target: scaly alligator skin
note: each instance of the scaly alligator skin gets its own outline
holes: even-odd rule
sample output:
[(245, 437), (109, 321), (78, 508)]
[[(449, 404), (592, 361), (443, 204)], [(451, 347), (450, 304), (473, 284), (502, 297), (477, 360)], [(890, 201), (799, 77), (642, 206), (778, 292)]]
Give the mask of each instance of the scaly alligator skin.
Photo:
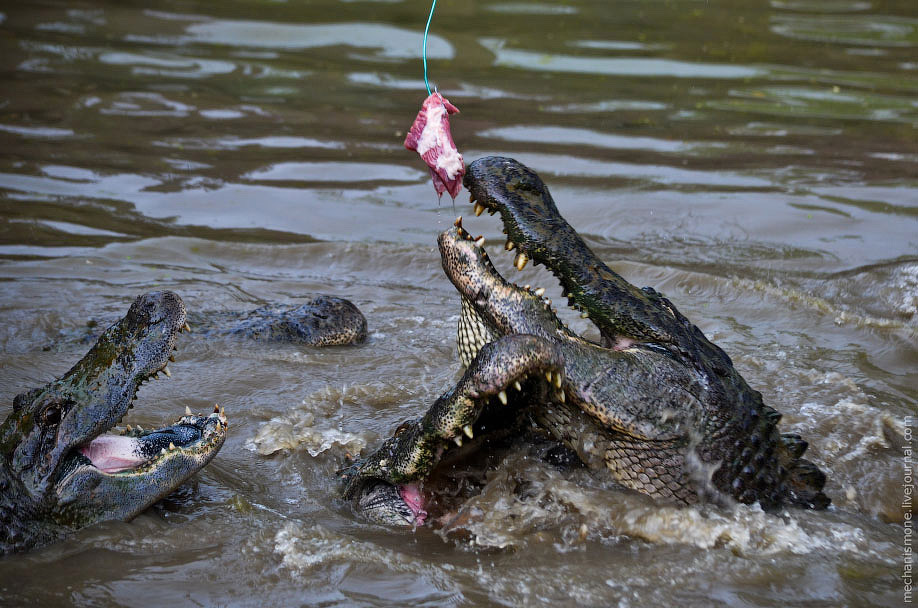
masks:
[[(355, 500), (360, 513), (382, 523), (418, 524), (423, 518), (417, 483), (426, 479), (455, 439), (479, 433), (478, 414), (501, 407), (522, 411), (575, 452), (586, 465), (605, 470), (620, 485), (662, 500), (691, 504), (703, 500), (760, 504), (770, 510), (786, 502), (811, 508), (825, 508), (831, 501), (821, 492), (826, 475), (801, 457), (808, 444), (798, 436), (778, 433), (779, 412), (762, 403), (761, 393), (751, 389), (733, 366), (729, 357), (679, 312), (671, 302), (650, 288), (636, 289), (597, 258), (559, 213), (539, 175), (512, 159), (491, 157), (472, 162), (465, 179), (477, 213), (499, 211), (508, 239), (504, 249), (517, 252), (514, 265), (521, 270), (530, 260), (547, 266), (560, 281), (571, 304), (600, 329), (603, 344), (595, 344), (573, 333), (557, 318), (542, 290), (531, 291), (508, 282), (495, 270), (483, 248), (484, 239), (474, 239), (458, 226), (440, 235), (439, 246), (444, 270), (461, 295), (462, 310), (458, 335), (459, 354), (468, 371), (456, 387), (439, 399), (423, 419), (407, 424), (370, 457), (359, 460), (343, 471), (345, 496)], [(463, 388), (470, 380), (490, 388), (471, 392)], [(521, 376), (539, 380), (520, 384)]]
[[(220, 312), (190, 313), (189, 322), (195, 329), (197, 336), (237, 336), (249, 339), (278, 342), (288, 342), (320, 347), (338, 345), (359, 344), (367, 339), (367, 321), (359, 309), (347, 299), (324, 295), (319, 295), (297, 306), (267, 305), (245, 313), (224, 311)], [(98, 335), (85, 331), (75, 338), (71, 335), (63, 335), (45, 350), (50, 350), (62, 343), (77, 341), (87, 343)]]
[(194, 415), (189, 411), (171, 426), (149, 431), (133, 429), (122, 435), (105, 434), (129, 411), (140, 385), (162, 372), (168, 375), (178, 333), (187, 327), (185, 308), (179, 296), (170, 292), (156, 292), (137, 297), (124, 318), (109, 327), (81, 360), (59, 379), (16, 396), (12, 412), (0, 427), (0, 553), (20, 551), (47, 544), (75, 530), (105, 520), (129, 520), (172, 491), (211, 460), (223, 444), (228, 424), (222, 410), (206, 415)]
[(236, 313), (212, 313), (195, 323), (195, 329), (199, 328), (205, 333), (212, 333), (238, 335), (254, 339), (281, 342), (292, 342), (321, 347), (326, 346), (362, 343), (367, 337), (367, 322), (360, 310), (347, 299), (324, 295), (320, 295), (302, 304), (293, 308), (276, 305), (266, 305), (240, 316)]

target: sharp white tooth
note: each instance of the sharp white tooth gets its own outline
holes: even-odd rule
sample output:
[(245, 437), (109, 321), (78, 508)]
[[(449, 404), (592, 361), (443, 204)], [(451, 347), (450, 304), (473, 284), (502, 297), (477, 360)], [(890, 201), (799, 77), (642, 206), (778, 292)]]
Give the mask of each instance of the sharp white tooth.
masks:
[(561, 388), (562, 382), (562, 377), (561, 373), (557, 373), (554, 377), (554, 384), (556, 388)]
[(191, 332), (192, 330), (190, 326), (187, 322), (184, 322), (182, 329), (187, 332)]
[(522, 271), (524, 267), (525, 267), (529, 260), (528, 256), (524, 253), (520, 252), (516, 257), (515, 262), (515, 266), (518, 271)]
[(479, 203), (476, 202), (474, 205), (474, 215), (479, 216), (484, 212), (485, 208), (485, 207)]
[(388, 463), (388, 460), (386, 459), (381, 459), (378, 464), (379, 464), (380, 467), (383, 468), (387, 467)]
[(161, 455), (165, 455), (167, 454), (167, 450), (164, 448), (162, 448), (160, 454)]
[(551, 299), (546, 298), (544, 301), (547, 307), (551, 307), (552, 301)]
[(465, 434), (469, 439), (473, 439), (473, 430), (471, 426), (472, 425), (465, 425), (461, 428)]
[(545, 376), (548, 382), (551, 383), (552, 381), (552, 372), (550, 371), (546, 371), (545, 374)]
[(521, 391), (522, 389), (522, 387), (519, 381), (514, 381), (513, 387), (517, 389), (515, 390)]
[(531, 287), (529, 284), (525, 284), (523, 288), (524, 290), (529, 291), (530, 291)]
[(501, 390), (498, 394), (499, 399), (503, 405), (507, 405), (508, 401), (507, 395), (505, 391)]
[(563, 391), (559, 391), (557, 395), (557, 398), (563, 403), (567, 402), (566, 401), (565, 393)]
[(167, 366), (164, 366), (162, 370), (162, 371), (167, 377), (171, 377), (171, 373), (168, 368)]
[(136, 429), (138, 433), (143, 433), (144, 429), (139, 425), (137, 425)]
[(538, 287), (534, 292), (535, 295), (539, 297), (543, 296), (545, 292), (545, 288), (543, 287)]
[(176, 447), (173, 442), (170, 442), (168, 449), (171, 451), (176, 449)]
[(186, 406), (185, 411), (185, 415), (187, 416), (191, 416), (192, 414), (192, 412), (189, 406)]
[(475, 241), (475, 245), (480, 248), (481, 247), (485, 244), (485, 239), (482, 235)]
[(127, 431), (125, 432), (133, 432), (131, 425), (127, 425), (125, 430)]
[(458, 436), (453, 437), (453, 440), (458, 447), (462, 447), (463, 444), (462, 439), (460, 435), (456, 435)]
[(505, 244), (505, 249), (506, 251), (510, 251), (514, 249), (515, 245), (512, 241), (508, 240)]

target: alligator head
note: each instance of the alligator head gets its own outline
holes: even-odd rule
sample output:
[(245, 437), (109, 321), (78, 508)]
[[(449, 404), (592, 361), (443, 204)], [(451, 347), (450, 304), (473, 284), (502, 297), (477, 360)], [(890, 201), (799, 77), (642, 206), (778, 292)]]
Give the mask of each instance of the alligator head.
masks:
[[(761, 394), (750, 388), (724, 352), (710, 341), (664, 297), (650, 288), (637, 289), (599, 260), (561, 215), (539, 175), (512, 159), (491, 157), (472, 162), (465, 179), (476, 212), (500, 213), (508, 239), (503, 249), (517, 252), (513, 265), (520, 270), (530, 261), (545, 264), (559, 279), (570, 304), (596, 325), (603, 337), (599, 345), (574, 334), (559, 319), (542, 291), (509, 283), (496, 271), (484, 249), (484, 238), (473, 238), (460, 225), (440, 235), (438, 241), (444, 270), (460, 294), (462, 308), (458, 333), (458, 351), (468, 375), (492, 380), (505, 404), (510, 393), (510, 407), (523, 411), (592, 467), (607, 472), (617, 484), (660, 499), (690, 504), (703, 499), (759, 504), (768, 509), (787, 502), (820, 509), (830, 502), (821, 491), (826, 476), (801, 456), (807, 445), (799, 436), (778, 433), (779, 413), (762, 403)], [(506, 390), (512, 381), (502, 368), (495, 372), (481, 367), (481, 356), (515, 352), (514, 338), (524, 337), (544, 354), (531, 360), (530, 367), (543, 366), (553, 387), (528, 386), (518, 393)], [(442, 432), (434, 438), (439, 449), (406, 476), (395, 478), (390, 471), (368, 468), (383, 449), (345, 471), (351, 493), (359, 481), (372, 477), (374, 484), (424, 480), (446, 449)], [(396, 435), (385, 444), (386, 461), (409, 459), (427, 438), (424, 425), (414, 425), (411, 434)], [(376, 490), (389, 510), (402, 509), (398, 493)], [(463, 381), (430, 409), (443, 409), (445, 399), (454, 401)], [(380, 511), (378, 499), (374, 504), (374, 518)]]
[(128, 520), (171, 492), (213, 458), (224, 442), (227, 423), (222, 411), (196, 417), (189, 411), (171, 426), (149, 431), (128, 428), (123, 434), (107, 434), (131, 408), (140, 384), (162, 373), (170, 375), (167, 365), (173, 358), (178, 333), (187, 328), (184, 303), (174, 292), (157, 292), (137, 297), (125, 317), (108, 328), (84, 357), (64, 375), (44, 386), (16, 396), (12, 412), (0, 428), (0, 552), (21, 550), (44, 544), (69, 532), (104, 520)]

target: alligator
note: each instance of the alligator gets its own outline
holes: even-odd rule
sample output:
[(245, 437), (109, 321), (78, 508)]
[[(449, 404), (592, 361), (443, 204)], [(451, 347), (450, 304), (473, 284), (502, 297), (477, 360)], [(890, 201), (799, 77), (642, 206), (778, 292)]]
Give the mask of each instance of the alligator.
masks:
[(194, 319), (196, 328), (207, 334), (237, 335), (251, 339), (280, 342), (292, 342), (319, 347), (362, 343), (367, 338), (367, 321), (359, 309), (347, 299), (325, 295), (319, 295), (295, 307), (286, 307), (270, 304), (240, 315), (232, 312), (214, 313)]
[[(196, 335), (207, 337), (224, 336), (271, 342), (295, 343), (319, 347), (354, 344), (365, 342), (367, 335), (367, 321), (356, 305), (344, 298), (319, 294), (296, 306), (285, 306), (269, 304), (248, 312), (220, 311), (188, 313), (188, 321), (195, 329)], [(74, 342), (88, 343), (98, 338), (97, 329), (101, 324), (94, 320), (78, 332), (63, 332), (49, 345), (45, 346), (43, 350), (52, 350)]]
[(129, 427), (120, 433), (109, 433), (132, 406), (140, 385), (162, 373), (169, 376), (168, 362), (173, 361), (177, 335), (188, 328), (185, 307), (179, 295), (164, 290), (139, 296), (122, 319), (108, 327), (82, 359), (58, 379), (14, 397), (12, 411), (0, 427), (0, 554), (21, 551), (47, 544), (78, 529), (107, 520), (129, 520), (171, 492), (210, 461), (224, 444), (228, 422), (222, 408), (214, 407), (214, 413), (195, 415), (188, 409), (174, 424), (153, 430)]
[(489, 157), (472, 162), (464, 180), (475, 214), (499, 212), (507, 239), (503, 249), (515, 253), (514, 266), (521, 271), (527, 263), (544, 264), (560, 282), (569, 304), (600, 331), (599, 343), (574, 333), (559, 319), (544, 291), (508, 282), (497, 272), (484, 249), (484, 237), (473, 238), (462, 226), (461, 220), (437, 238), (444, 272), (460, 294), (461, 312), (458, 328), (458, 354), (466, 370), (456, 385), (441, 396), (421, 418), (404, 423), (375, 451), (341, 469), (343, 495), (363, 518), (399, 527), (423, 524), (427, 515), (422, 485), (441, 462), (470, 439), (528, 421), (574, 452), (583, 464), (609, 477), (614, 485), (672, 503), (758, 504), (770, 512), (786, 504), (824, 510), (831, 500), (822, 492), (827, 476), (802, 455), (809, 445), (799, 435), (779, 432), (780, 413), (764, 404), (760, 393), (749, 387), (728, 356), (655, 289), (635, 287), (604, 264), (560, 214), (546, 186), (535, 172), (511, 158)]

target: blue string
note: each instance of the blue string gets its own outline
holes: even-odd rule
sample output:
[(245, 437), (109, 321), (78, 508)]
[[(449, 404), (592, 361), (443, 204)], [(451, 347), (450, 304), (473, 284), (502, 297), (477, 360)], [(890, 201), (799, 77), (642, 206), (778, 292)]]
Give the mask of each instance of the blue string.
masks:
[(424, 77), (425, 85), (427, 90), (428, 96), (432, 93), (428, 79), (427, 60), (427, 47), (428, 33), (437, 2), (437, 0), (433, 0), (424, 33), (422, 48), (422, 54), (424, 73)]

